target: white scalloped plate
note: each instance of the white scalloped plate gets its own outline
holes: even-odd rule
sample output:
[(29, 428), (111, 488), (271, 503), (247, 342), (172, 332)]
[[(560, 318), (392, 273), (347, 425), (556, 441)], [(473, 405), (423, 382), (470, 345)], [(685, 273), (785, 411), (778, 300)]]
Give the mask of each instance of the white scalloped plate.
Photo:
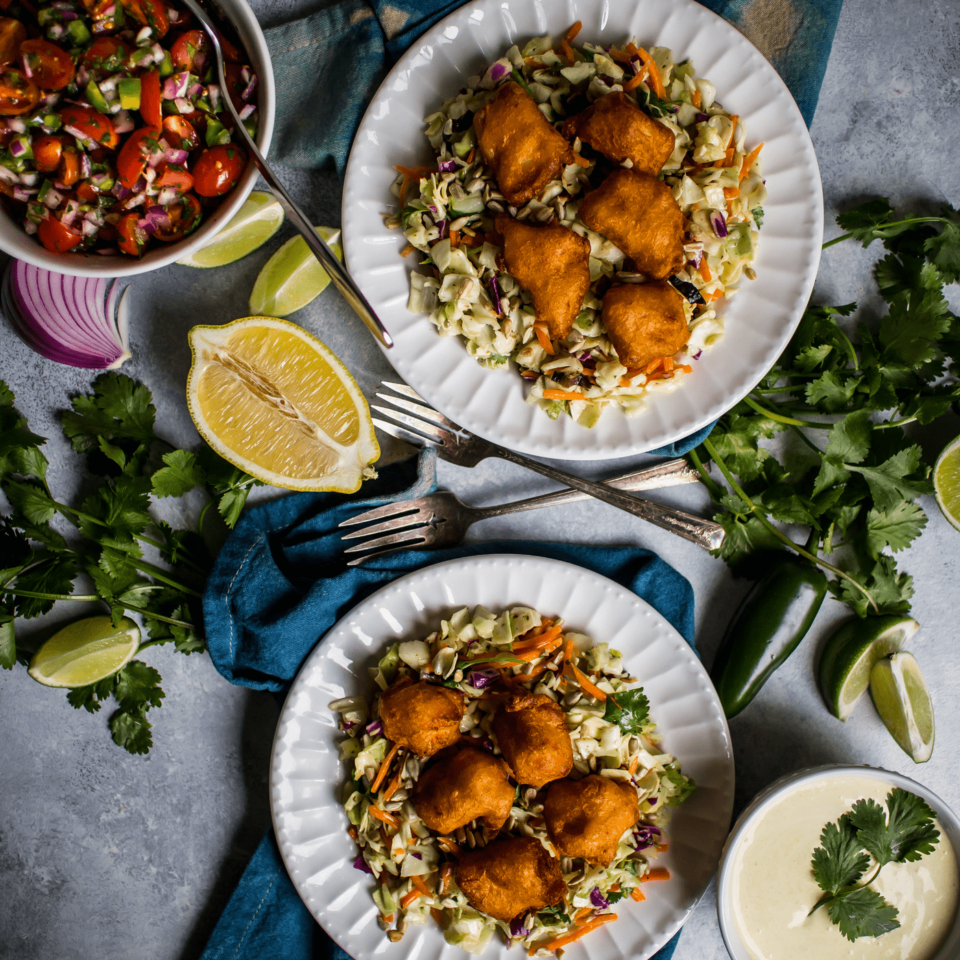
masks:
[[(493, 555), (440, 563), (398, 579), (361, 603), (336, 624), (304, 663), (285, 702), (276, 733), (271, 768), (271, 810), (278, 843), (289, 874), (312, 915), (354, 960), (378, 957), (460, 960), (467, 954), (445, 942), (436, 925), (411, 926), (400, 944), (391, 944), (377, 925), (371, 878), (351, 866), (358, 852), (347, 834), (349, 823), (337, 797), (347, 774), (335, 747), (341, 736), (327, 704), (334, 699), (369, 689), (367, 667), (375, 664), (388, 644), (398, 639), (423, 636), (457, 608), (481, 604), (493, 610), (516, 604), (530, 604), (545, 614), (560, 615), (573, 628), (622, 651), (625, 667), (640, 679), (664, 739), (664, 748), (678, 757), (699, 786), (692, 798), (677, 810), (668, 830), (670, 850), (659, 860), (671, 870), (671, 881), (647, 885), (643, 904), (626, 899), (615, 906), (620, 918), (569, 948), (569, 960), (645, 960), (674, 935), (705, 890), (716, 869), (731, 819), (734, 785), (733, 759), (729, 730), (709, 676), (683, 638), (657, 611), (630, 591), (597, 574), (565, 562), (527, 556)], [(501, 940), (493, 940), (483, 956), (507, 955)]]
[[(490, 440), (534, 456), (588, 460), (620, 457), (647, 451), (682, 438), (710, 422), (743, 398), (774, 363), (796, 328), (814, 285), (823, 233), (822, 189), (813, 145), (794, 100), (778, 74), (753, 45), (730, 24), (693, 0), (569, 0), (547, 3), (536, 0), (480, 0), (464, 6), (434, 26), (407, 51), (382, 84), (361, 122), (347, 165), (342, 208), (344, 251), (349, 270), (397, 343), (385, 356), (403, 378), (433, 405), (458, 424)], [(440, 338), (426, 315), (407, 312), (409, 262), (398, 255), (406, 241), (400, 231), (386, 229), (381, 215), (396, 208), (389, 190), (397, 164), (413, 165), (434, 162), (421, 121), (514, 42), (549, 33), (560, 35), (577, 19), (584, 23), (580, 40), (619, 44), (634, 34), (643, 44), (671, 46), (677, 59), (691, 58), (699, 74), (715, 83), (721, 103), (744, 121), (749, 145), (765, 141), (763, 161), (768, 191), (754, 282), (745, 281), (725, 309), (726, 339), (702, 357), (682, 388), (656, 397), (642, 414), (628, 418), (619, 410), (606, 410), (593, 430), (582, 428), (567, 416), (553, 421), (525, 401), (525, 388), (516, 371), (485, 371), (468, 355), (458, 337)]]

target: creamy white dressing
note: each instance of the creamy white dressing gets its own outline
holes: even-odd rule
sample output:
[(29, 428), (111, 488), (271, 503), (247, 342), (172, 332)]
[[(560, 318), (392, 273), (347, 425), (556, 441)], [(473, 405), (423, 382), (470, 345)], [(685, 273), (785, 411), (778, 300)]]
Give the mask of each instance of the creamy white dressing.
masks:
[(769, 806), (747, 829), (736, 851), (732, 871), (732, 908), (741, 937), (753, 960), (930, 960), (951, 928), (957, 910), (960, 873), (952, 846), (939, 822), (940, 839), (933, 852), (913, 863), (885, 865), (873, 886), (898, 909), (901, 928), (878, 937), (848, 941), (830, 920), (825, 908), (806, 916), (822, 894), (813, 876), (810, 863), (824, 824), (837, 820), (860, 798), (873, 798), (882, 804), (893, 785), (852, 775), (800, 785)]

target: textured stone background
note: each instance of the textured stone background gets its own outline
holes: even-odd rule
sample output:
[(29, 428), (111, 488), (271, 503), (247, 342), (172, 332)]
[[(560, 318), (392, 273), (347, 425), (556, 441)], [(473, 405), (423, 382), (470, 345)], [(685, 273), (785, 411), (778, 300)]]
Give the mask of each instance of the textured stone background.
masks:
[[(156, 747), (147, 758), (133, 758), (111, 744), (105, 718), (72, 710), (61, 692), (42, 689), (20, 669), (0, 676), (0, 960), (191, 960), (199, 956), (212, 926), (269, 821), (266, 772), (277, 709), (271, 697), (227, 685), (202, 655), (186, 658), (159, 647), (145, 657), (162, 672), (168, 699), (153, 715)], [(873, 194), (887, 195), (898, 209), (924, 208), (943, 199), (960, 202), (958, 99), (960, 92), (960, 10), (954, 0), (846, 0), (812, 132), (822, 170), (830, 238), (835, 211)], [(950, 529), (930, 499), (928, 529), (903, 562), (918, 584), (914, 610), (923, 627), (914, 646), (937, 699), (938, 741), (932, 762), (918, 769), (894, 745), (867, 704), (843, 727), (824, 710), (810, 677), (817, 643), (844, 613), (839, 604), (827, 600), (811, 636), (732, 727), (736, 751), (738, 809), (780, 773), (830, 760), (871, 763), (916, 776), (959, 809), (960, 719), (956, 605), (960, 535)], [(124, 369), (153, 389), (163, 432), (177, 445), (197, 442), (181, 394), (189, 361), (185, 332), (196, 322), (221, 322), (245, 315), (250, 280), (289, 230), (242, 263), (211, 273), (172, 267), (136, 281), (133, 306), (134, 360)], [(697, 548), (594, 503), (486, 523), (474, 536), (637, 543), (655, 549), (692, 580), (697, 591), (698, 646), (709, 664), (723, 627), (747, 587)], [(59, 436), (55, 415), (92, 377), (36, 357), (0, 323), (0, 374), (13, 388), (34, 429), (50, 438), (51, 484), (66, 498), (86, 482)], [(296, 318), (343, 356), (367, 392), (389, 368), (332, 289)], [(441, 464), (441, 483), (473, 504), (518, 498), (545, 489), (531, 474), (489, 460), (470, 473)], [(865, 288), (874, 254), (847, 243), (825, 253), (816, 295), (822, 303), (860, 302), (867, 317), (877, 306)], [(339, 187), (332, 173), (285, 172), (285, 178), (316, 223), (339, 223)], [(723, 960), (711, 890), (687, 924), (676, 960)], [(310, 5), (302, 0), (254, 0), (263, 23), (277, 23)], [(915, 434), (931, 456), (960, 431), (959, 418)], [(701, 510), (707, 501), (696, 487), (672, 490), (670, 501)], [(27, 642), (40, 643), (52, 630), (46, 623), (25, 632)], [(626, 464), (606, 464), (608, 476)]]

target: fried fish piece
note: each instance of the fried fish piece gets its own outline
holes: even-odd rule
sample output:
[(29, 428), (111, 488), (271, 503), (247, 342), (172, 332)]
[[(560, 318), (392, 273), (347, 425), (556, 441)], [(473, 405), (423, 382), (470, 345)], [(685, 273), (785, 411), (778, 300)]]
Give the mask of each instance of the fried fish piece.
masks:
[(408, 677), (403, 677), (392, 684), (381, 696), (379, 711), (385, 737), (414, 752), (418, 757), (426, 758), (458, 742), (460, 735), (460, 724), (465, 712), (463, 695), (457, 691), (422, 681), (416, 683)]
[(605, 236), (637, 264), (639, 270), (655, 279), (663, 279), (678, 272), (684, 264), (683, 241), (685, 218), (669, 188), (654, 176), (625, 168), (619, 168), (609, 174), (597, 188), (588, 194), (580, 204), (578, 216), (588, 227)]
[(502, 760), (480, 750), (467, 747), (460, 750), (448, 760), (435, 762), (418, 780), (414, 802), (417, 813), (429, 828), (443, 834), (449, 833), (482, 816), (485, 827), (497, 832), (509, 817), (516, 790), (509, 780), (509, 769)]
[(608, 866), (615, 858), (620, 837), (640, 819), (637, 791), (630, 783), (616, 781), (596, 775), (590, 775), (579, 781), (562, 780), (551, 783), (544, 804), (544, 816), (549, 834), (557, 850), (562, 856), (583, 858), (590, 864)]
[(539, 194), (549, 181), (559, 176), (563, 166), (574, 162), (572, 148), (565, 138), (546, 120), (533, 98), (514, 82), (508, 82), (499, 87), (493, 100), (475, 114), (473, 123), (477, 134), (479, 149), (486, 163), (493, 169), (501, 193), (513, 206), (520, 206)]
[(500, 213), (496, 219), (496, 229), (504, 238), (503, 254), (507, 270), (532, 296), (537, 318), (546, 322), (551, 340), (562, 339), (569, 333), (590, 284), (590, 242), (559, 223), (542, 226), (534, 226)]
[(684, 300), (671, 284), (664, 282), (642, 284), (625, 284), (609, 288), (602, 301), (602, 320), (609, 339), (616, 349), (619, 360), (626, 367), (641, 367), (658, 357), (673, 356), (689, 341), (690, 333), (683, 308)]
[(499, 708), (494, 717), (492, 726), (499, 748), (518, 782), (539, 788), (545, 784), (568, 775), (573, 767), (572, 745), (564, 714), (559, 704), (546, 695), (525, 693), (514, 695)]
[(557, 904), (563, 899), (566, 888), (557, 858), (551, 856), (537, 839), (528, 837), (495, 840), (486, 847), (465, 853), (455, 865), (454, 876), (457, 884), (474, 908), (497, 919), (507, 922), (529, 911), (535, 911)]
[(617, 164), (629, 159), (635, 170), (656, 176), (675, 148), (675, 134), (668, 127), (647, 115), (624, 92), (615, 92), (601, 97), (585, 110), (564, 123), (563, 134), (569, 138), (577, 137)]

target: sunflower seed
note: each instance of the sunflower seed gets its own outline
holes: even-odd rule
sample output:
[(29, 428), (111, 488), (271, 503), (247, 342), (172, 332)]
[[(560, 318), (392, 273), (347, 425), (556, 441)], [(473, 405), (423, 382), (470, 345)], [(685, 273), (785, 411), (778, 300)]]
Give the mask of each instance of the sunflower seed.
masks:
[(403, 937), (403, 933), (398, 930), (389, 930), (387, 934), (389, 940), (394, 943), (399, 942)]
[(455, 835), (458, 842), (462, 845), (466, 840), (465, 828), (461, 827), (456, 830)]
[(377, 922), (381, 929), (385, 931), (389, 930), (389, 925), (382, 915), (378, 915)]
[(504, 208), (503, 204), (497, 201), (493, 200), (488, 200), (486, 205), (487, 209), (495, 212), (500, 213), (504, 212)]
[(537, 794), (537, 788), (529, 787), (524, 790), (522, 795), (525, 802), (529, 804), (533, 801)]
[(408, 922), (406, 916), (403, 916), (399, 921), (397, 925), (397, 930), (401, 935), (407, 931)]
[(476, 847), (477, 843), (475, 835), (472, 829), (466, 827), (464, 833), (465, 831), (467, 845), (472, 849)]

